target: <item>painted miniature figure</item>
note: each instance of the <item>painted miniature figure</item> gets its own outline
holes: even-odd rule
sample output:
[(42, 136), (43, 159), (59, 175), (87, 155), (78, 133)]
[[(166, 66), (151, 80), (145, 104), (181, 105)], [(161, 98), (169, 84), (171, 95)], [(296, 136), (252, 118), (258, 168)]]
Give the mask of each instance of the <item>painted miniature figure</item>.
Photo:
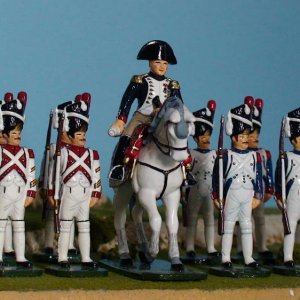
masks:
[[(167, 97), (176, 95), (181, 99), (179, 82), (165, 76), (168, 69), (168, 64), (177, 64), (177, 60), (171, 47), (167, 42), (159, 40), (154, 40), (145, 44), (140, 50), (137, 56), (138, 60), (149, 60), (150, 71), (146, 74), (133, 76), (123, 96), (119, 109), (116, 122), (111, 127), (109, 131), (109, 135), (114, 136), (121, 136), (114, 152), (112, 160), (111, 170), (109, 174), (109, 182), (111, 187), (116, 187), (123, 183), (125, 178), (124, 162), (124, 154), (126, 149), (130, 143), (131, 137), (136, 127), (141, 124), (150, 124), (154, 116), (166, 99)], [(138, 99), (138, 107), (131, 120), (125, 128), (131, 107), (135, 99)]]
[(216, 107), (216, 103), (213, 99), (207, 103), (207, 107), (199, 110), (193, 113), (196, 118), (194, 139), (198, 147), (194, 150), (191, 150), (191, 155), (193, 159), (192, 168), (191, 172), (192, 172), (196, 180), (197, 184), (191, 187), (189, 193), (187, 205), (187, 218), (186, 241), (186, 251), (187, 257), (194, 258), (196, 257), (195, 246), (195, 241), (197, 222), (199, 212), (203, 213), (204, 227), (204, 232), (207, 252), (209, 257), (214, 257), (222, 255), (215, 249), (214, 242), (215, 241), (214, 234), (214, 206), (211, 200), (212, 186), (212, 176), (214, 164), (216, 156), (216, 151), (210, 149), (210, 140), (214, 125), (214, 115)]
[[(283, 212), (286, 211), (287, 219), (289, 223), (290, 232), (289, 235), (285, 228), (284, 245), (284, 267), (291, 269), (296, 268), (293, 258), (293, 251), (294, 247), (296, 226), (300, 218), (300, 203), (299, 199), (300, 185), (300, 140), (300, 107), (286, 114), (284, 129), (286, 135), (289, 139), (293, 147), (292, 151), (284, 152), (284, 148), (280, 150), (283, 152), (282, 161), (279, 157), (276, 168), (275, 175), (275, 192), (277, 205)], [(283, 225), (286, 227), (287, 223)]]
[[(250, 133), (248, 139), (248, 150), (256, 151), (260, 154), (262, 162), (263, 194), (263, 200), (257, 208), (253, 210), (253, 216), (255, 227), (255, 239), (259, 257), (263, 262), (268, 263), (274, 262), (274, 256), (272, 252), (267, 248), (266, 243), (266, 230), (265, 226), (264, 203), (271, 198), (274, 192), (273, 172), (271, 152), (263, 148), (259, 147), (259, 140), (262, 122), (263, 99), (256, 99), (253, 110), (252, 120), (253, 124), (253, 128)], [(238, 244), (240, 244), (240, 234), (237, 235), (238, 240)]]
[[(6, 259), (10, 258), (15, 259), (15, 253), (13, 248), (12, 233), (12, 224), (10, 219), (8, 217), (7, 224), (6, 229), (5, 229), (4, 248), (4, 252), (3, 254), (5, 259)], [(13, 100), (13, 94), (9, 92), (4, 95), (4, 100), (0, 102), (0, 106), (6, 102)], [(0, 146), (4, 145), (6, 144), (6, 140), (3, 136), (1, 131), (0, 134)]]
[[(64, 128), (69, 138), (71, 144), (67, 147), (62, 147), (58, 174), (60, 177), (57, 182), (61, 185), (54, 190), (60, 191), (59, 223), (60, 229), (58, 244), (58, 262), (61, 268), (66, 269), (70, 269), (70, 263), (68, 259), (68, 249), (72, 224), (75, 217), (78, 229), (78, 240), (81, 257), (81, 266), (83, 270), (97, 269), (97, 265), (90, 257), (90, 230), (89, 213), (90, 207), (93, 207), (100, 198), (101, 194), (100, 167), (98, 151), (85, 148), (86, 140), (86, 133), (88, 129), (89, 119), (89, 110), (91, 98), (90, 93), (84, 93), (81, 100), (65, 107), (65, 117)], [(55, 202), (57, 198), (54, 192), (54, 198), (49, 198), (53, 207), (55, 207)]]
[[(58, 130), (59, 119), (65, 108), (74, 102), (68, 101), (58, 105), (55, 109), (54, 112), (50, 114), (48, 131), (46, 144), (43, 161), (42, 160), (39, 185), (43, 201), (43, 217), (45, 220), (45, 246), (44, 251), (45, 255), (49, 257), (49, 260), (53, 259), (56, 256), (54, 252), (55, 231), (54, 220), (54, 208), (50, 204), (48, 200), (48, 196), (53, 197), (52, 193), (48, 191), (48, 187), (52, 191), (52, 184), (54, 157), (56, 145), (55, 143), (50, 144), (51, 138), (51, 126)], [(74, 257), (78, 255), (78, 251), (74, 245), (75, 228), (74, 221), (71, 228), (70, 245), (69, 243), (68, 257)], [(64, 130), (61, 137), (61, 147), (68, 147), (70, 143), (68, 136)], [(81, 94), (79, 98), (78, 100), (79, 102), (81, 98)]]
[[(258, 206), (262, 198), (262, 186), (261, 159), (259, 153), (248, 150), (248, 136), (252, 129), (252, 109), (254, 102), (252, 97), (248, 95), (245, 99), (244, 104), (230, 110), (226, 122), (226, 134), (231, 137), (232, 149), (223, 152), (222, 165), (216, 159), (213, 176), (213, 200), (216, 207), (221, 208), (220, 203), (224, 208), (224, 232), (222, 236), (222, 265), (224, 269), (232, 269), (232, 264), (230, 255), (232, 246), (233, 232), (235, 224), (238, 220), (241, 228), (242, 246), (245, 266), (255, 269), (259, 268), (258, 264), (252, 257), (253, 248), (252, 227), (252, 209)], [(219, 199), (219, 194), (223, 194), (222, 199)], [(222, 190), (219, 190), (221, 183), (223, 186)], [(223, 169), (223, 173), (218, 171)]]
[(0, 148), (1, 161), (0, 174), (1, 189), (0, 190), (0, 263), (3, 264), (3, 259), (4, 233), (8, 218), (12, 220), (13, 236), (13, 241), (16, 257), (16, 265), (20, 268), (32, 268), (32, 264), (25, 258), (25, 224), (24, 220), (25, 210), (34, 200), (36, 192), (35, 170), (34, 153), (32, 149), (25, 148), (20, 146), (21, 138), (21, 134), (24, 122), (24, 113), (28, 95), (24, 92), (19, 92), (17, 99), (8, 101), (1, 106), (0, 129), (7, 143)]

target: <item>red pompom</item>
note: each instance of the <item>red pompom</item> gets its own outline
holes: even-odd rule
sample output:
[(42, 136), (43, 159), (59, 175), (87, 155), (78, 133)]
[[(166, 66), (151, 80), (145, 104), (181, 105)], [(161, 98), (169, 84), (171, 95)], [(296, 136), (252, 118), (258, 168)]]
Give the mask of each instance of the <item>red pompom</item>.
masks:
[(216, 110), (216, 101), (214, 100), (209, 100), (207, 106), (208, 109), (209, 107), (209, 110), (214, 111)]
[(91, 98), (91, 94), (86, 92), (82, 94), (82, 102), (83, 100), (86, 104), (90, 104)]
[(24, 106), (26, 105), (27, 99), (27, 93), (23, 91), (20, 91), (18, 94), (17, 98), (21, 101)]
[(4, 101), (7, 103), (13, 100), (13, 94), (11, 92), (7, 92), (4, 96)]
[(246, 96), (244, 99), (244, 104), (247, 104), (251, 109), (254, 105), (254, 98), (251, 96)]
[(82, 98), (82, 97), (79, 93), (78, 95), (76, 95), (74, 100), (76, 101), (74, 102), (80, 102)]
[(255, 100), (255, 106), (259, 109), (261, 110), (263, 107), (263, 100), (260, 98), (259, 98)]

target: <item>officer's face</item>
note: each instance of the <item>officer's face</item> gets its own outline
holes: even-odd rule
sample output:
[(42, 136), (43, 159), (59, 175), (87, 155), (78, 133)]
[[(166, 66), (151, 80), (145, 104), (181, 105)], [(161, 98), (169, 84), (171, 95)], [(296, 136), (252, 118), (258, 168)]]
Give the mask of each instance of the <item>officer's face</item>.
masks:
[(11, 130), (8, 135), (6, 134), (4, 134), (4, 136), (6, 139), (7, 144), (14, 146), (19, 146), (21, 142), (21, 131), (16, 129), (12, 130)]
[(248, 131), (244, 131), (244, 132), (236, 136), (233, 136), (232, 139), (233, 144), (234, 148), (238, 149), (239, 150), (247, 150), (248, 148), (248, 141), (249, 133)]
[(70, 137), (70, 141), (72, 145), (78, 146), (80, 147), (84, 147), (86, 142), (86, 132), (82, 131), (79, 131), (74, 134), (74, 138), (72, 137)]
[(194, 138), (197, 144), (200, 149), (206, 150), (210, 148), (210, 137), (211, 139), (210, 131), (207, 130), (203, 135), (199, 136)]
[(259, 133), (258, 129), (255, 129), (254, 131), (249, 134), (248, 139), (248, 146), (251, 148), (258, 148), (259, 142)]
[(151, 60), (150, 62), (149, 60), (150, 71), (157, 75), (164, 76), (168, 69), (168, 62), (164, 60)]

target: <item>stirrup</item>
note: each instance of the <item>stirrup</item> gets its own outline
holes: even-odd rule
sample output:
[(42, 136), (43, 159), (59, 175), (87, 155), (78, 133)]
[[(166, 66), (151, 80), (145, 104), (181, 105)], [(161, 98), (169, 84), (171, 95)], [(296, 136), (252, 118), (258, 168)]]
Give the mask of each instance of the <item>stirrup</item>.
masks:
[[(118, 166), (114, 166), (111, 170), (108, 177), (109, 179), (109, 186), (113, 188), (120, 186), (124, 181), (125, 179), (125, 170), (124, 166), (120, 165), (116, 165)], [(113, 173), (117, 173), (118, 174), (113, 174)]]

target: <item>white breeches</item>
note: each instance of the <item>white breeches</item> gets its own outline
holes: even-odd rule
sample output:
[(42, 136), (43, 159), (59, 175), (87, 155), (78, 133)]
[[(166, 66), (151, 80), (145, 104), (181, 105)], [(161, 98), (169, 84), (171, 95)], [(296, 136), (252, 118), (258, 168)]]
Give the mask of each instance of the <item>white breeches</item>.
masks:
[(245, 263), (248, 264), (254, 261), (252, 257), (253, 246), (252, 231), (252, 225), (251, 218), (252, 210), (253, 190), (244, 190), (246, 189), (232, 190), (231, 188), (228, 192), (226, 199), (224, 210), (224, 234), (222, 238), (222, 262), (230, 261), (230, 255), (232, 244), (233, 232), (236, 221), (239, 221), (240, 226), (241, 230), (242, 240), (243, 256), (244, 254)]
[(291, 233), (287, 235), (285, 235), (284, 240), (284, 261), (294, 260), (293, 259), (293, 253), (295, 238), (295, 234), (298, 220), (300, 219), (300, 187), (295, 186), (297, 187), (296, 188), (292, 188), (289, 193), (287, 200), (287, 213), (289, 220), (290, 225)]

